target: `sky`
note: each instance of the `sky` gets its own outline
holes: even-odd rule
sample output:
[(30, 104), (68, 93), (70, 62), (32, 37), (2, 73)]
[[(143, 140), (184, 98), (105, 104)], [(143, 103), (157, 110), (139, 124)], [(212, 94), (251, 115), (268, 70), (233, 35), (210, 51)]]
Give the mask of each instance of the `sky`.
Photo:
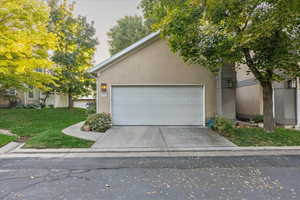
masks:
[(109, 46), (107, 41), (108, 39), (106, 34), (116, 24), (117, 20), (127, 15), (133, 15), (137, 14), (141, 15), (141, 11), (139, 11), (137, 7), (138, 7), (140, 0), (74, 0), (76, 3), (75, 14), (79, 14), (87, 17), (89, 21), (94, 21), (96, 30), (97, 37), (100, 44), (97, 47), (97, 52), (94, 59), (96, 64), (99, 63), (110, 56), (109, 51)]

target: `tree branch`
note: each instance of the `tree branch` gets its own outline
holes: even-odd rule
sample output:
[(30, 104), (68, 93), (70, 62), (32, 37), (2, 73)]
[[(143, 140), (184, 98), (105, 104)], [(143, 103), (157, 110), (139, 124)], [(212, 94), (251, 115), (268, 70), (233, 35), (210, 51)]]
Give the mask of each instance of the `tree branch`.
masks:
[(263, 80), (263, 76), (261, 74), (257, 69), (255, 66), (254, 62), (251, 56), (250, 51), (248, 48), (243, 48), (243, 52), (246, 59), (246, 62), (249, 68), (256, 78), (261, 82), (265, 81)]

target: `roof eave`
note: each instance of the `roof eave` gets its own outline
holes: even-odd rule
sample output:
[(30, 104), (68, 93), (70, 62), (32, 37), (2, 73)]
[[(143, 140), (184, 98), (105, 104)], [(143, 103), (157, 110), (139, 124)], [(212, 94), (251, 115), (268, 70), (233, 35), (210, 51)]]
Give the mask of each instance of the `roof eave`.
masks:
[(152, 40), (160, 35), (160, 31), (157, 31), (147, 36), (140, 40), (128, 47), (116, 54), (105, 60), (99, 64), (93, 67), (88, 70), (89, 73), (95, 73), (101, 69), (122, 57), (126, 55), (132, 51), (138, 48), (147, 42)]

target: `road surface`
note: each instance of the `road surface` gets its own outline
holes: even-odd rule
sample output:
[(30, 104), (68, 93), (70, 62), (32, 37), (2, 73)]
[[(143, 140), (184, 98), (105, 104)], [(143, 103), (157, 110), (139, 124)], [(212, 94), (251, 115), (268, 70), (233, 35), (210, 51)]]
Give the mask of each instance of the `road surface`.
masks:
[(243, 200), (284, 199), (282, 200), (300, 199), (300, 156), (269, 156), (227, 157), (184, 157), (162, 158), (16, 158), (0, 159), (0, 200), (7, 200), (130, 200), (197, 200), (201, 199), (221, 200), (226, 199)]

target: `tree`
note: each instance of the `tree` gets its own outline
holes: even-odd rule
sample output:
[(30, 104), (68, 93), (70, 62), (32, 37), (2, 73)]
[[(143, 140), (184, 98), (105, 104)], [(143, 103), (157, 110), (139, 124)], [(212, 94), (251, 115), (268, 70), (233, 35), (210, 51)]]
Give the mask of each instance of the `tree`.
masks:
[(47, 27), (49, 19), (49, 10), (46, 4), (38, 0), (0, 0), (0, 80), (0, 93), (5, 94), (5, 90), (10, 89), (15, 89), (26, 90), (28, 86), (33, 86), (40, 89), (46, 89), (46, 84), (53, 81), (53, 77), (48, 74), (38, 72), (37, 68), (46, 70), (52, 67), (52, 63), (48, 58), (48, 51), (54, 49), (56, 41), (56, 38), (54, 34), (48, 32)]
[(117, 25), (111, 29), (108, 33), (110, 47), (110, 51), (111, 55), (115, 54), (131, 45), (149, 34), (150, 34), (150, 29), (144, 24), (143, 19), (142, 17), (138, 16), (125, 16), (125, 17), (117, 21)]
[[(157, 22), (153, 27), (161, 28), (163, 36), (169, 41), (171, 49), (175, 52), (179, 53), (186, 62), (197, 63), (207, 67), (214, 72), (227, 63), (235, 63), (237, 66), (246, 65), (260, 83), (263, 89), (264, 117), (264, 127), (267, 132), (273, 132), (275, 125), (273, 114), (273, 97), (272, 82), (281, 81), (299, 76), (300, 72), (299, 62), (300, 62), (299, 52), (300, 48), (300, 17), (299, 2), (295, 1), (281, 0), (250, 0), (246, 1), (234, 0), (187, 0), (168, 6), (168, 0), (144, 0), (143, 5), (149, 5), (149, 1), (153, 4), (150, 9), (144, 6), (146, 18), (154, 18)], [(166, 13), (157, 20), (155, 13), (160, 11), (152, 12), (157, 9), (162, 10)]]
[(139, 8), (143, 11), (143, 15), (145, 19), (145, 24), (152, 29), (152, 31), (159, 29), (159, 25), (162, 19), (167, 16), (169, 10), (175, 9), (177, 7), (184, 4), (186, 0), (142, 0), (139, 6)]
[(73, 107), (73, 99), (79, 96), (87, 95), (91, 92), (91, 88), (95, 81), (91, 74), (87, 73), (87, 69), (92, 66), (93, 58), (96, 50), (97, 40), (95, 37), (95, 31), (93, 22), (89, 23), (85, 17), (79, 16), (74, 16), (73, 12), (74, 8), (74, 4), (69, 4), (67, 0), (60, 1), (58, 0), (49, 0), (49, 5), (51, 10), (49, 30), (58, 36), (57, 50), (53, 52), (52, 60), (56, 65), (55, 70), (53, 70), (53, 74), (57, 78), (56, 85), (58, 86), (52, 85), (52, 92), (56, 92), (66, 94), (69, 96), (69, 107)]

